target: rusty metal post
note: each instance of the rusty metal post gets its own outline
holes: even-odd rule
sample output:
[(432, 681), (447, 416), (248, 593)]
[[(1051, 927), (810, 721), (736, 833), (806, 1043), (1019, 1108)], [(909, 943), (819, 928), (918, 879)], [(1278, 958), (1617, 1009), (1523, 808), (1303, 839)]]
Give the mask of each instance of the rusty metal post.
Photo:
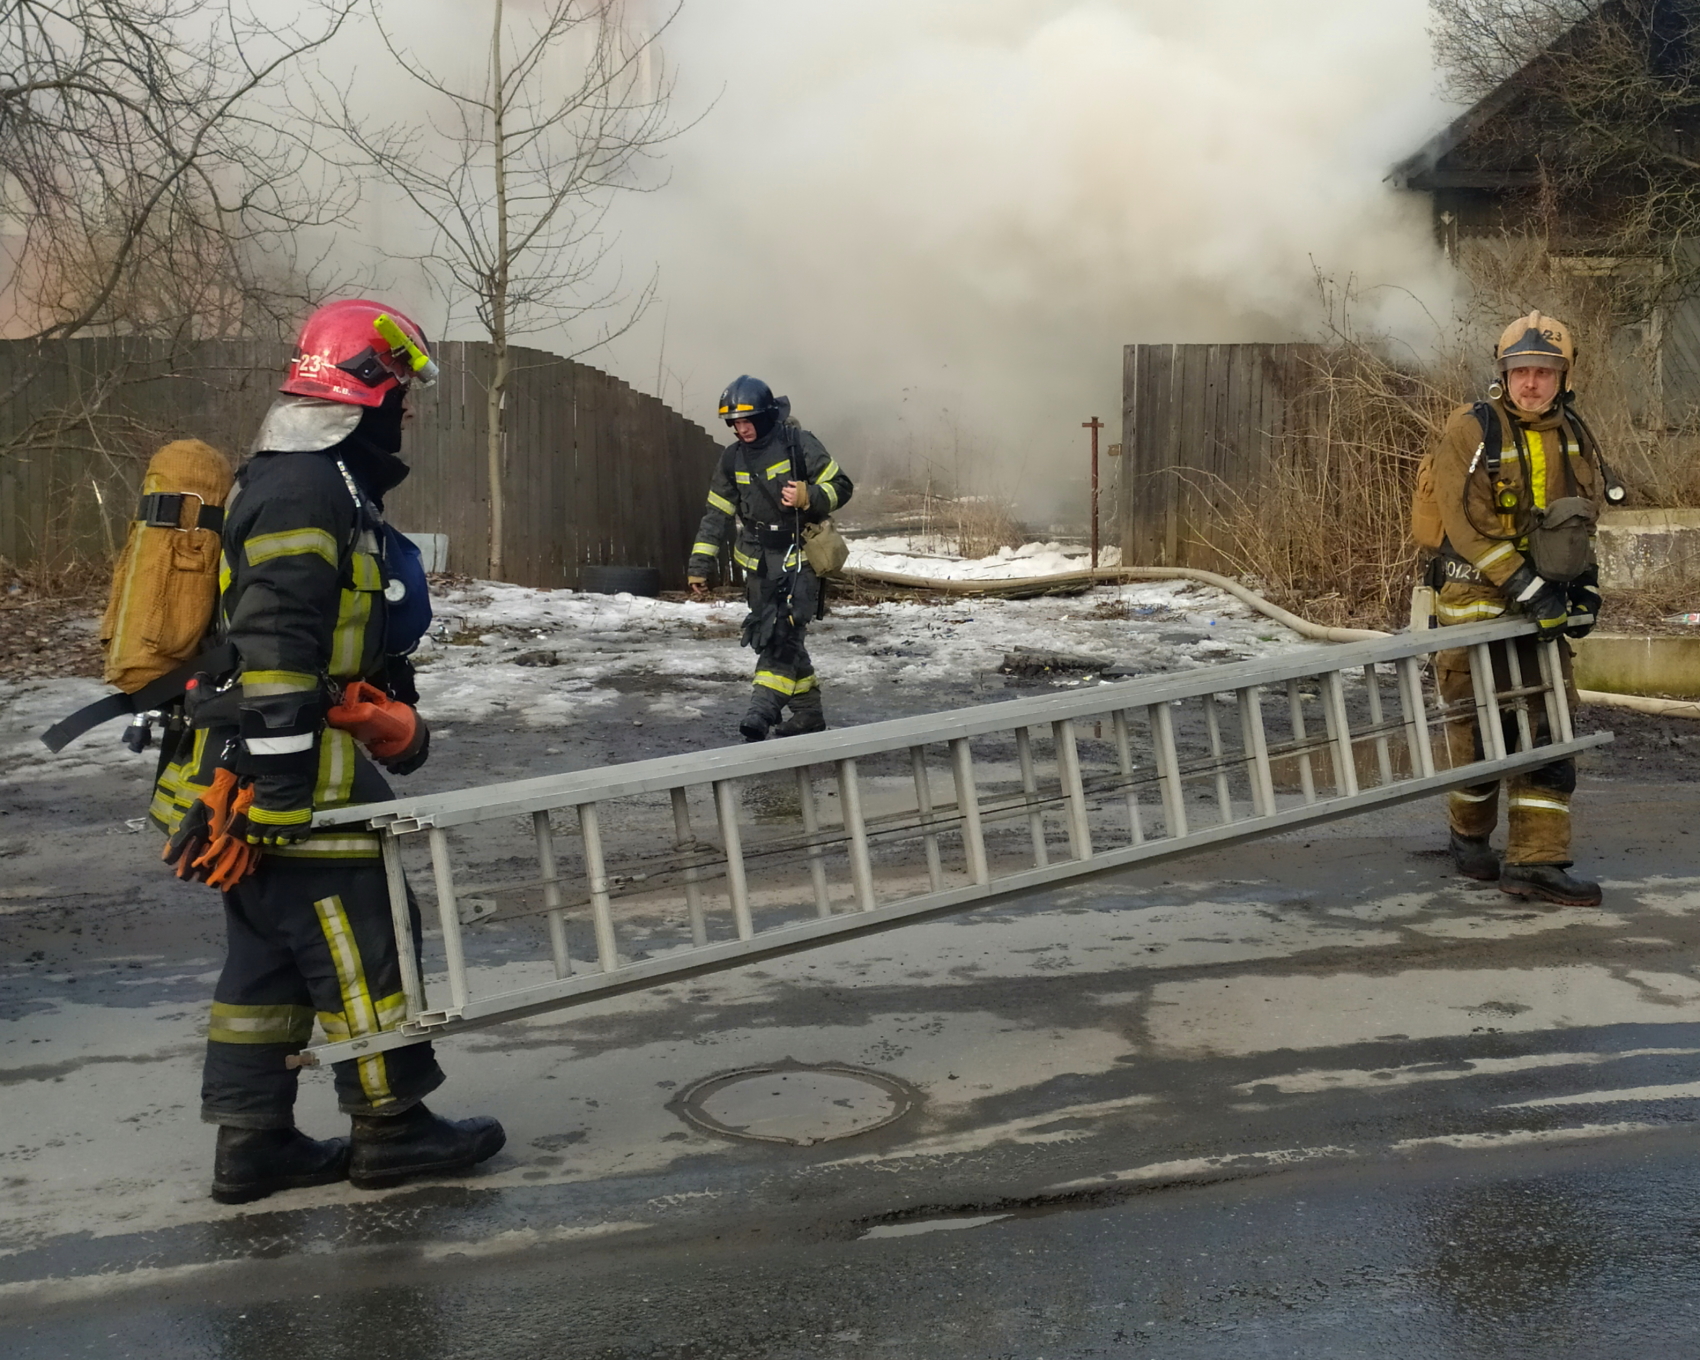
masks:
[(1105, 425), (1095, 415), (1090, 421), (1082, 423), (1082, 427), (1090, 430), (1091, 447), (1090, 470), (1090, 565), (1095, 570), (1099, 564), (1099, 448), (1098, 433)]

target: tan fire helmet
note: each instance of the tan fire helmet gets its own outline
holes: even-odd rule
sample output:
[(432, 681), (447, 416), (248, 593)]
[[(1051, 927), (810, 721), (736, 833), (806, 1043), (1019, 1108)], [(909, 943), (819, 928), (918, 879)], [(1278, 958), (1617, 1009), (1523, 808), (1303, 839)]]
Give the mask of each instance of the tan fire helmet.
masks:
[(1516, 367), (1548, 367), (1568, 373), (1575, 360), (1575, 348), (1569, 327), (1561, 321), (1544, 315), (1537, 310), (1511, 323), (1504, 331), (1494, 351), (1498, 369), (1502, 374)]

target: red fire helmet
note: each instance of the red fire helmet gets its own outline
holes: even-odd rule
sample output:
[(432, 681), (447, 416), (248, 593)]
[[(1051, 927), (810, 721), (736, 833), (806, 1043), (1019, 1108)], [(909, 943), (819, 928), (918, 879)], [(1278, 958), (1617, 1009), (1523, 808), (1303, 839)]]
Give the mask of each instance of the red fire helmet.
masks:
[(437, 375), (423, 331), (407, 315), (369, 299), (346, 299), (327, 304), (314, 311), (302, 327), (287, 376), (279, 390), (285, 393), (366, 407), (378, 407), (392, 388), (411, 384), (416, 379), (429, 384)]

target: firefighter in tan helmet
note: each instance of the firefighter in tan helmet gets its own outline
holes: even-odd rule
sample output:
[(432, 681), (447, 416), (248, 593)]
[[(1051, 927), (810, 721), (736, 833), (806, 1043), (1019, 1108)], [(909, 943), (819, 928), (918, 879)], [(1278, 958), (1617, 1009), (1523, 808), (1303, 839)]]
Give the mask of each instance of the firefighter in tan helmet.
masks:
[[(1536, 311), (1509, 324), (1495, 349), (1499, 376), (1486, 401), (1454, 411), (1433, 454), (1433, 492), (1443, 536), (1433, 567), (1438, 621), (1443, 626), (1485, 621), (1511, 612), (1535, 619), (1541, 639), (1583, 636), (1594, 624), (1600, 604), (1592, 545), (1593, 524), (1606, 499), (1609, 476), (1591, 432), (1574, 411), (1569, 381), (1576, 349), (1568, 326)], [(1449, 800), (1450, 848), (1459, 872), (1471, 878), (1494, 881), (1510, 895), (1572, 905), (1595, 905), (1602, 899), (1599, 885), (1572, 875), (1570, 803), (1576, 780), (1575, 760), (1566, 759), (1505, 779), (1509, 834), (1502, 862), (1489, 843), (1498, 819), (1499, 781), (1456, 790)], [(1451, 648), (1436, 655), (1440, 692), (1447, 703), (1469, 702), (1473, 696), (1469, 652)], [(1483, 758), (1483, 744), (1473, 716), (1449, 720), (1446, 738), (1454, 765)], [(1531, 681), (1539, 675), (1536, 637), (1515, 643), (1522, 676)], [(1492, 648), (1496, 689), (1511, 687), (1506, 643)], [(1559, 640), (1564, 677), (1574, 703), (1569, 644)], [(1548, 740), (1543, 705), (1535, 704), (1536, 742)], [(1506, 708), (1507, 749), (1516, 749), (1516, 729)]]

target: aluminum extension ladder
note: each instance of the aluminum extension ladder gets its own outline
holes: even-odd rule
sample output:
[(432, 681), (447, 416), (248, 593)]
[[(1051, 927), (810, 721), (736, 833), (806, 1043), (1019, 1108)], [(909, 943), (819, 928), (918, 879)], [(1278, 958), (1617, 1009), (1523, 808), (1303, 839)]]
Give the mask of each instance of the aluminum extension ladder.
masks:
[[(339, 1061), (808, 949), (1074, 878), (1291, 829), (1498, 778), (1611, 741), (1609, 732), (1575, 737), (1555, 643), (1537, 643), (1539, 677), (1521, 675), (1516, 646), (1507, 646), (1509, 688), (1495, 693), (1488, 645), (1534, 632), (1525, 620), (1503, 620), (1380, 639), (789, 738), (318, 813), (315, 827), (368, 827), (380, 833), (408, 1012), (400, 1027), (307, 1049), (303, 1063)], [(427, 842), (441, 945), (428, 935), (429, 996), (409, 941), (403, 846)], [(1472, 649), (1475, 696), (1449, 710), (1425, 686), (1424, 659), (1441, 645)], [(1473, 713), (1483, 734), (1483, 759), (1444, 769), (1443, 721)], [(499, 947), (469, 966), (466, 931), (501, 924)], [(1552, 740), (1535, 745), (1540, 717)]]

